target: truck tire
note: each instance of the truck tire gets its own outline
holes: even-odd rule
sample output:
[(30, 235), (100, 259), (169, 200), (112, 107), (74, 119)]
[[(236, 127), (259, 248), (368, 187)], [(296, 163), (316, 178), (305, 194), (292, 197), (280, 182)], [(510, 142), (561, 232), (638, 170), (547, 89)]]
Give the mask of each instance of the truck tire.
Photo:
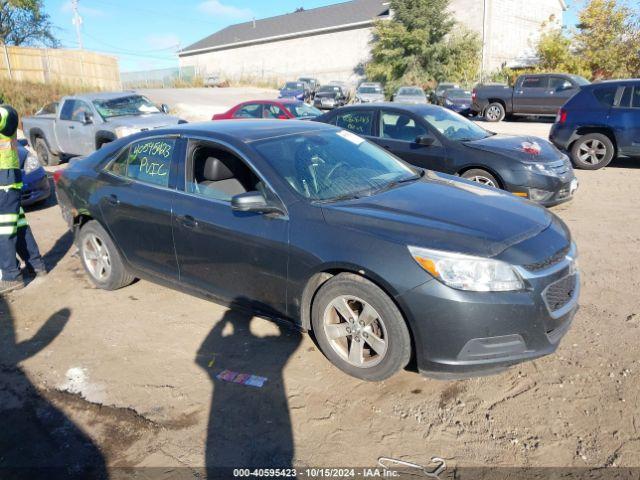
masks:
[(504, 106), (498, 102), (493, 102), (488, 105), (485, 109), (483, 115), (485, 120), (489, 122), (499, 122), (504, 119), (506, 114)]
[(53, 154), (50, 150), (46, 142), (42, 137), (38, 137), (35, 142), (34, 148), (36, 152), (37, 157), (40, 163), (45, 166), (55, 166), (59, 165), (61, 160), (60, 156)]
[(323, 284), (315, 296), (312, 307), (312, 324), (315, 337), (322, 351), (331, 362), (347, 374), (366, 381), (380, 381), (390, 377), (405, 367), (409, 362), (412, 351), (411, 339), (407, 325), (400, 311), (388, 295), (376, 285), (361, 276), (349, 273), (340, 273)]
[(574, 142), (571, 148), (571, 157), (574, 164), (577, 168), (588, 170), (596, 170), (605, 167), (613, 160), (615, 153), (615, 146), (609, 137), (603, 134), (597, 133), (591, 133), (582, 136)]

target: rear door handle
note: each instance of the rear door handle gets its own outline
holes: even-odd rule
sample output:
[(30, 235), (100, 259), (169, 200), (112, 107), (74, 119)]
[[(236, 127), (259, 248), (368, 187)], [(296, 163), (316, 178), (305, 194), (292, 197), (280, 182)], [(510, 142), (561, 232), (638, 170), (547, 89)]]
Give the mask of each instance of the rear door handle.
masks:
[(108, 196), (107, 200), (109, 204), (115, 206), (119, 205), (120, 202), (117, 196), (113, 194), (112, 194)]
[(179, 217), (179, 220), (182, 225), (186, 228), (190, 229), (194, 229), (198, 227), (198, 223), (196, 219), (190, 215), (184, 215), (186, 216)]
[(75, 126), (68, 126), (68, 129), (75, 129)]

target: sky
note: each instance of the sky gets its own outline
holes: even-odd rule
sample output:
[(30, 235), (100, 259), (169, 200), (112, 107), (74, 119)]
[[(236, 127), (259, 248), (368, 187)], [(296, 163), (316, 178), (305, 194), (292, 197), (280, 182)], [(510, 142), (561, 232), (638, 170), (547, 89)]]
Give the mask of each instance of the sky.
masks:
[[(117, 56), (122, 71), (134, 71), (177, 66), (177, 51), (231, 24), (291, 12), (300, 7), (307, 9), (337, 3), (338, 0), (121, 0), (79, 0), (79, 11), (82, 18), (82, 36), (84, 48), (98, 51)], [(73, 12), (71, 0), (44, 0), (44, 6), (55, 26), (55, 34), (65, 48), (77, 48), (78, 44), (75, 28), (72, 22)], [(575, 25), (576, 11), (582, 2), (576, 0), (570, 3), (570, 7), (564, 18), (565, 25)]]

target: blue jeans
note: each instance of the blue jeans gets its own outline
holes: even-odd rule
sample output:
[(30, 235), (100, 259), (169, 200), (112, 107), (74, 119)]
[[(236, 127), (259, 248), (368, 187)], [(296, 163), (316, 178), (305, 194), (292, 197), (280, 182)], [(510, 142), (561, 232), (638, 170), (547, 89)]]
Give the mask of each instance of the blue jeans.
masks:
[[(29, 267), (36, 272), (45, 271), (45, 265), (40, 253), (35, 239), (29, 226), (18, 227), (15, 233), (9, 234), (0, 234), (0, 270), (2, 274), (2, 280), (12, 281), (18, 279), (20, 276), (19, 264), (16, 256), (17, 254), (25, 263)], [(7, 214), (12, 214), (19, 215), (20, 211), (20, 205), (21, 191), (14, 189), (7, 191), (0, 190), (0, 215)]]

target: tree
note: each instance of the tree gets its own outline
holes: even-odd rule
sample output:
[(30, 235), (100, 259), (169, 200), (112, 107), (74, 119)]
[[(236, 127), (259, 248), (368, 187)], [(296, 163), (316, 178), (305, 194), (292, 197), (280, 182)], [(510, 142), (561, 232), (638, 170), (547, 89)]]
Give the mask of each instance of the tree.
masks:
[(58, 46), (59, 43), (52, 33), (53, 27), (49, 17), (44, 11), (42, 0), (0, 0), (0, 43), (8, 45), (36, 45), (40, 44), (50, 46)]
[(575, 48), (572, 48), (572, 40), (564, 34), (563, 29), (556, 29), (546, 32), (541, 35), (537, 48), (537, 56), (539, 61), (537, 65), (537, 70), (544, 71), (554, 71), (567, 73), (590, 77), (591, 73), (587, 63), (582, 56), (577, 53)]
[(576, 47), (578, 54), (582, 56), (594, 78), (632, 77), (640, 75), (640, 30), (638, 13), (614, 0), (591, 0), (579, 14), (578, 32), (575, 36)]
[(478, 35), (463, 28), (456, 28), (456, 33), (452, 33), (455, 22), (452, 18), (448, 8), (448, 0), (391, 0), (390, 5), (394, 15), (392, 19), (378, 22), (374, 30), (371, 58), (365, 69), (368, 78), (384, 82), (390, 92), (400, 84), (416, 84), (426, 86), (446, 79), (465, 83), (471, 81), (478, 73), (481, 44)]

